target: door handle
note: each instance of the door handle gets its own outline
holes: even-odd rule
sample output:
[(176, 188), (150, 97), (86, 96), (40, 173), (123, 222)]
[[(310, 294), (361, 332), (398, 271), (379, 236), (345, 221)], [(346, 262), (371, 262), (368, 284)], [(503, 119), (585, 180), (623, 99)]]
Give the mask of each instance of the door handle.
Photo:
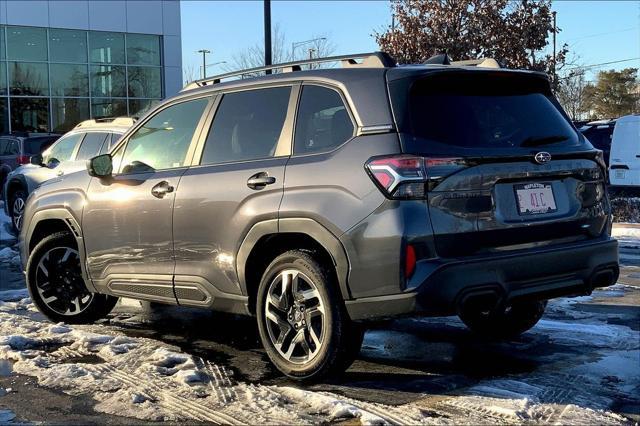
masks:
[(154, 186), (151, 191), (152, 195), (156, 197), (161, 199), (162, 198), (168, 193), (170, 193), (174, 191), (174, 187), (170, 185), (167, 181), (162, 181)]
[(276, 182), (276, 178), (272, 176), (268, 176), (267, 172), (261, 172), (253, 175), (247, 180), (247, 186), (252, 189), (257, 190), (261, 190), (267, 185), (272, 184)]

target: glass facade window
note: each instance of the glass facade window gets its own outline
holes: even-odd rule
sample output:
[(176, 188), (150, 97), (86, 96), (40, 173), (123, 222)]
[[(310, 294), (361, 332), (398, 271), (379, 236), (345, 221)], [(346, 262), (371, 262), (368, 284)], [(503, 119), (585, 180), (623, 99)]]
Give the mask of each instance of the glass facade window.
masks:
[(160, 65), (160, 41), (159, 36), (139, 34), (127, 34), (126, 38), (127, 52), (127, 63), (134, 65)]
[(0, 134), (16, 131), (65, 132), (84, 119), (120, 116), (141, 116), (163, 98), (162, 37), (157, 35), (0, 25)]
[(161, 101), (157, 99), (129, 99), (129, 112), (130, 116), (141, 117), (152, 108), (158, 104)]
[(13, 97), (10, 104), (11, 126), (11, 131), (38, 132), (47, 132), (49, 127), (49, 98), (27, 98)]
[(9, 133), (8, 112), (8, 102), (7, 98), (0, 98), (0, 134)]
[(49, 29), (49, 41), (50, 61), (55, 62), (87, 63), (87, 31), (82, 31), (55, 29)]
[(89, 92), (88, 83), (87, 65), (58, 64), (50, 64), (51, 82), (51, 96), (64, 96), (87, 97)]
[(25, 27), (15, 27), (9, 26), (6, 31), (7, 45), (7, 58), (11, 60), (30, 61), (47, 61), (47, 33), (45, 28)]
[(114, 66), (106, 65), (96, 66), (92, 65), (90, 68), (91, 77), (91, 97), (126, 97), (126, 72), (124, 66)]
[(72, 129), (80, 122), (90, 118), (89, 105), (89, 100), (85, 98), (53, 98), (51, 101), (52, 127), (54, 133), (63, 133)]
[(0, 95), (6, 95), (7, 93), (7, 81), (6, 62), (0, 62)]
[(91, 114), (93, 118), (99, 118), (123, 116), (127, 115), (127, 99), (93, 98), (91, 102)]
[(49, 96), (48, 71), (48, 67), (46, 63), (12, 62), (8, 62), (9, 74), (9, 80), (10, 94), (20, 96)]
[(128, 67), (128, 93), (129, 97), (140, 98), (160, 98), (162, 93), (161, 86), (161, 69), (157, 67)]
[(90, 62), (95, 63), (125, 64), (125, 49), (124, 34), (120, 33), (100, 32), (89, 32)]

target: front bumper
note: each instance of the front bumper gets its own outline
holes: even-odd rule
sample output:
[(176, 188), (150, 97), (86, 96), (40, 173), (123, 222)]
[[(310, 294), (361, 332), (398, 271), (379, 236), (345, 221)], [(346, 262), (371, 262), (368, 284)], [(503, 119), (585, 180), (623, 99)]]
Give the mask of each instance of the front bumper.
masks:
[(349, 316), (354, 320), (372, 320), (412, 314), (436, 315), (443, 316), (457, 314), (468, 302), (481, 300), (497, 304), (507, 304), (521, 300), (541, 300), (569, 296), (590, 294), (594, 288), (612, 285), (617, 281), (619, 270), (617, 240), (608, 237), (601, 239), (513, 253), (487, 256), (476, 256), (464, 259), (438, 260), (432, 272), (415, 290), (405, 293), (345, 301)]

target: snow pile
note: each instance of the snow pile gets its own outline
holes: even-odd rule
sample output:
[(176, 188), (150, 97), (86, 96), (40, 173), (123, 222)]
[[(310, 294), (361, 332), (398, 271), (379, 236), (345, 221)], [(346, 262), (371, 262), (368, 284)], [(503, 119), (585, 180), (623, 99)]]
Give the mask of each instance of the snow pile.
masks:
[(15, 265), (20, 265), (20, 257), (19, 252), (15, 249), (11, 247), (5, 247), (0, 250), (0, 261), (4, 262), (8, 262)]
[(14, 240), (15, 238), (12, 227), (11, 220), (4, 212), (4, 202), (0, 200), (0, 241), (5, 240)]

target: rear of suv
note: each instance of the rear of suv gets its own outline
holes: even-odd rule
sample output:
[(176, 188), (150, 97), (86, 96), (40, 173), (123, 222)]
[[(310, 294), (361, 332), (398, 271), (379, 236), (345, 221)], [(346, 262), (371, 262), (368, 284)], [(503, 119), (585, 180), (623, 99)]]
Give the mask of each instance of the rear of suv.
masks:
[(40, 154), (61, 136), (56, 134), (28, 133), (14, 133), (7, 135), (0, 135), (0, 192), (2, 192), (8, 175), (14, 170), (24, 164), (29, 164), (31, 156)]
[(256, 69), (201, 80), (155, 109), (128, 131), (110, 152), (90, 159), (87, 173), (77, 172), (44, 183), (28, 200), (21, 241), (28, 286), (38, 308), (54, 321), (91, 322), (108, 314), (120, 296), (255, 316), (263, 345), (276, 368), (292, 378), (313, 380), (345, 370), (358, 354), (367, 322), (404, 315), (459, 315), (472, 330), (485, 336), (511, 338), (537, 324), (550, 298), (591, 293), (594, 288), (614, 284), (618, 275), (617, 242), (610, 237), (611, 220), (602, 155), (575, 129), (554, 98), (545, 74), (469, 66), (443, 61), (417, 66), (397, 66), (384, 52), (356, 57), (337, 57), (320, 60), (342, 62), (343, 69), (300, 70), (306, 63), (279, 64), (280, 74), (223, 82), (227, 78), (264, 72)]
[(48, 139), (50, 147), (43, 151), (36, 151), (24, 156), (21, 162), (22, 166), (10, 172), (3, 183), (3, 188), (5, 212), (10, 216), (14, 230), (19, 233), (22, 225), (22, 217), (26, 200), (29, 194), (44, 181), (64, 174), (86, 169), (85, 161), (101, 153), (106, 153), (132, 124), (136, 121), (127, 117), (114, 118), (92, 119), (83, 121), (61, 137), (57, 136)]

